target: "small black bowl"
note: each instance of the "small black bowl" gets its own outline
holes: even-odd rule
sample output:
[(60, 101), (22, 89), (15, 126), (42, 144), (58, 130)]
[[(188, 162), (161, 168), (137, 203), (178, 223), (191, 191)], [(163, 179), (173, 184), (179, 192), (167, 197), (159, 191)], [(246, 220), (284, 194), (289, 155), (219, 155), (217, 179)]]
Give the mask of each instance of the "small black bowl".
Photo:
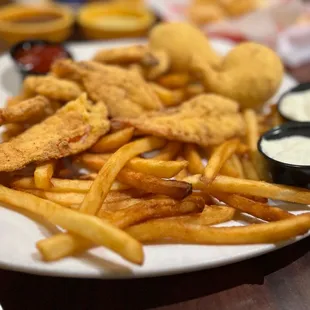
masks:
[(60, 47), (63, 51), (65, 55), (66, 59), (67, 58), (73, 59), (72, 55), (66, 48), (63, 44), (59, 43), (50, 42), (45, 40), (24, 40), (26, 41), (21, 41), (12, 46), (10, 50), (10, 55), (13, 61), (18, 68), (23, 78), (30, 74), (33, 75), (44, 75), (48, 73), (49, 72), (38, 72), (34, 71), (31, 65), (26, 65), (18, 61), (16, 57), (17, 52), (21, 50), (25, 50), (25, 51), (29, 50), (35, 46), (56, 46)]
[[(293, 93), (309, 90), (310, 90), (310, 83), (302, 83), (292, 88), (284, 93), (279, 99), (277, 104), (277, 108), (279, 113), (282, 117), (283, 119), (287, 121), (300, 122), (306, 122), (304, 121), (299, 121), (292, 119), (288, 117), (282, 113), (281, 106), (283, 102), (284, 97), (285, 97), (290, 94)], [(310, 101), (309, 104), (310, 106)]]
[(310, 122), (289, 122), (274, 128), (262, 135), (258, 142), (258, 149), (265, 159), (269, 167), (272, 178), (274, 183), (296, 186), (310, 189), (310, 165), (304, 165), (290, 164), (279, 161), (272, 158), (265, 154), (262, 148), (262, 142), (264, 139), (269, 140), (275, 140), (286, 137), (294, 136), (298, 135), (299, 136), (310, 137)]

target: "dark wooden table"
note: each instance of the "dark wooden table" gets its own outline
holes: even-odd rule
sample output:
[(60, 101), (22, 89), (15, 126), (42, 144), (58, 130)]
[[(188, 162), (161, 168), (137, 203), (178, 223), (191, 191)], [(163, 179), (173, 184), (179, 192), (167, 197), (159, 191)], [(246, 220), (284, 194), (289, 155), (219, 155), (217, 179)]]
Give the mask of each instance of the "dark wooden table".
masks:
[[(0, 270), (0, 303), (5, 310), (57, 310), (61, 309), (88, 310), (148, 309), (173, 310), (249, 310), (253, 309), (266, 310), (310, 310), (310, 295), (309, 291), (310, 279), (310, 237), (295, 244), (269, 254), (242, 262), (214, 269), (174, 276), (155, 278), (131, 280), (91, 280), (56, 278), (30, 275), (10, 271)], [(310, 81), (310, 65), (306, 65), (290, 71), (299, 81)], [(4, 49), (4, 44), (0, 42), (0, 51)]]

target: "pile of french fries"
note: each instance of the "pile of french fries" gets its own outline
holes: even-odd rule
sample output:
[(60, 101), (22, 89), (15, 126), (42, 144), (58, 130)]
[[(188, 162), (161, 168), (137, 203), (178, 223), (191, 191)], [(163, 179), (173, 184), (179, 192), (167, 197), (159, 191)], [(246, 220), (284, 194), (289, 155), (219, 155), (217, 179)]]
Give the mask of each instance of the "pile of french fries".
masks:
[[(273, 199), (306, 204), (310, 204), (310, 191), (286, 186), (267, 183), (269, 174), (256, 146), (260, 133), (274, 125), (277, 120), (273, 109), (270, 115), (261, 116), (252, 110), (245, 110), (244, 117), (247, 127), (246, 138), (242, 141), (238, 139), (229, 140), (215, 147), (202, 149), (193, 144), (183, 144), (177, 141), (168, 141), (159, 137), (137, 135), (133, 127), (114, 131), (103, 137), (86, 152), (77, 155), (69, 159), (45, 162), (37, 165), (31, 175), (14, 177), (7, 187), (0, 185), (0, 202), (30, 211), (43, 217), (53, 224), (63, 228), (63, 232), (39, 241), (36, 246), (45, 261), (53, 261), (80, 253), (94, 247), (103, 246), (117, 253), (130, 262), (141, 265), (144, 261), (143, 244), (166, 243), (213, 244), (243, 244), (272, 243), (288, 239), (306, 233), (310, 227), (310, 215), (306, 214), (296, 216), (279, 208), (268, 204), (268, 199)], [(172, 106), (178, 96), (173, 89), (177, 86), (186, 86), (186, 78), (182, 75), (165, 75), (154, 86), (163, 100), (169, 101)], [(251, 224), (241, 227), (214, 227), (213, 225), (233, 220), (240, 213), (246, 213), (260, 220), (261, 224)], [(81, 168), (85, 168), (87, 173), (81, 174)], [(200, 92), (196, 88), (193, 92)]]

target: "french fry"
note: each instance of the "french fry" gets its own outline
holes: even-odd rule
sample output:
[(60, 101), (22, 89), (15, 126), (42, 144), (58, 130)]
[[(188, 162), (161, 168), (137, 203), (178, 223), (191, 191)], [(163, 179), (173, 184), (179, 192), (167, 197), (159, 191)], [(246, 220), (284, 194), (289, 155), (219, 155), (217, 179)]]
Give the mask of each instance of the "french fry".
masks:
[(305, 204), (310, 204), (310, 191), (308, 190), (290, 186), (275, 184), (271, 184), (266, 182), (233, 178), (225, 176), (217, 176), (213, 183), (207, 186), (202, 182), (200, 180), (201, 175), (197, 175), (193, 176), (190, 176), (184, 179), (184, 181), (192, 184), (194, 189), (213, 191), (236, 194), (254, 196), (290, 202)]
[(171, 90), (163, 87), (157, 84), (153, 83), (149, 83), (149, 84), (154, 92), (155, 92), (163, 104), (164, 106), (168, 107), (177, 105), (181, 103), (184, 98), (185, 95), (183, 90)]
[(269, 173), (264, 160), (260, 154), (258, 152), (257, 148), (257, 144), (259, 137), (259, 131), (258, 120), (256, 114), (253, 110), (248, 109), (244, 113), (244, 117), (246, 125), (247, 131), (246, 133), (247, 141), (251, 154), (251, 158), (254, 165), (257, 171), (258, 175), (261, 180), (270, 181), (270, 178)]
[[(13, 190), (0, 185), (0, 201), (7, 204), (32, 212), (43, 217), (51, 223), (59, 226), (75, 234), (78, 238), (89, 242), (88, 239), (95, 244), (104, 246), (114, 251), (128, 260), (137, 264), (142, 264), (143, 260), (143, 252), (141, 244), (131, 237), (128, 234), (112, 225), (107, 221), (88, 215), (65, 208), (48, 200), (42, 199), (33, 195), (26, 193)], [(37, 246), (40, 250), (40, 245)]]
[(144, 191), (148, 193), (152, 193), (156, 194), (165, 195), (177, 199), (182, 199), (190, 194), (192, 189), (190, 184), (181, 181), (171, 180), (166, 180), (159, 178), (146, 174), (138, 172), (125, 168), (117, 175), (118, 180), (133, 187)]
[(238, 176), (239, 178), (239, 173), (234, 167), (231, 163), (229, 160), (224, 163), (220, 171), (220, 174), (223, 175), (237, 178)]
[(253, 152), (257, 150), (257, 142), (259, 138), (258, 123), (257, 117), (255, 111), (251, 109), (246, 109), (243, 114), (246, 125), (246, 135), (247, 143), (249, 147), (251, 152)]
[[(88, 180), (77, 180), (65, 179), (51, 178), (52, 187), (48, 191), (57, 192), (67, 192), (86, 193), (88, 192), (93, 182), (94, 181)], [(12, 188), (25, 189), (38, 189), (34, 181), (34, 178), (24, 177), (25, 178), (20, 178), (13, 181), (10, 185)], [(116, 181), (112, 185), (111, 190), (123, 190), (128, 189), (128, 185), (122, 184)]]
[[(180, 171), (179, 172), (179, 173), (175, 175), (175, 179), (178, 180), (182, 181), (183, 179), (184, 178), (188, 176), (187, 169), (185, 168)], [(181, 156), (178, 156), (177, 161), (182, 161), (185, 159)]]
[[(132, 158), (126, 165), (126, 167), (138, 172), (147, 173), (157, 177), (170, 178), (174, 176), (187, 166), (189, 164), (185, 161), (165, 161), (150, 159), (136, 158)], [(84, 153), (78, 157), (78, 161), (85, 165), (89, 168), (95, 170), (100, 170), (109, 157), (104, 154), (96, 154)]]
[(156, 242), (202, 244), (218, 245), (223, 244), (229, 245), (244, 244), (250, 244), (273, 243), (289, 239), (306, 233), (310, 227), (310, 215), (299, 215), (291, 218), (282, 220), (275, 222), (251, 225), (240, 227), (210, 227), (203, 225), (194, 225), (176, 221), (168, 221), (164, 219), (157, 219), (127, 228), (126, 230), (131, 236), (144, 243), (152, 243)]
[(99, 172), (97, 178), (93, 182), (90, 189), (87, 194), (80, 208), (81, 212), (91, 214), (95, 214), (99, 210), (113, 183), (118, 174), (128, 161), (134, 157), (142, 153), (147, 152), (160, 147), (165, 144), (165, 140), (155, 137), (148, 137), (146, 138), (140, 139), (130, 143), (123, 146), (114, 153), (107, 161), (104, 165)]
[(101, 153), (110, 152), (116, 150), (130, 141), (132, 137), (134, 132), (134, 128), (130, 127), (131, 128), (126, 128), (107, 135), (103, 137), (94, 145), (90, 148), (90, 152)]
[(211, 206), (206, 206), (202, 212), (198, 214), (192, 214), (171, 218), (167, 218), (166, 221), (173, 220), (177, 222), (182, 223), (183, 222), (188, 224), (205, 225), (213, 225), (229, 221), (233, 219), (235, 213), (235, 209), (227, 206), (209, 205)]
[(56, 161), (52, 160), (38, 165), (37, 166), (34, 172), (34, 181), (37, 188), (43, 189), (47, 189), (51, 187), (51, 179), (54, 173), (55, 165), (56, 165)]
[(58, 192), (50, 192), (41, 190), (33, 189), (29, 189), (24, 191), (30, 194), (32, 194), (38, 197), (49, 200), (58, 204), (62, 206), (69, 207), (73, 209), (78, 209), (80, 204), (81, 204), (86, 194), (70, 192), (66, 193)]
[(257, 173), (255, 169), (253, 164), (247, 157), (243, 156), (242, 158), (241, 156), (241, 161), (244, 173), (246, 179), (255, 180), (259, 180), (259, 178)]
[(234, 194), (230, 195), (225, 193), (213, 192), (212, 194), (218, 199), (223, 202), (232, 207), (241, 211), (249, 214), (266, 221), (276, 221), (292, 217), (293, 215), (288, 212), (276, 207), (272, 207), (267, 204), (257, 202), (242, 196)]
[(145, 200), (137, 204), (125, 209), (113, 212), (107, 212), (103, 210), (98, 216), (107, 219), (116, 226), (121, 228), (125, 228), (140, 222), (155, 218), (175, 216), (185, 214), (196, 212), (200, 212), (204, 207), (204, 202), (203, 198), (195, 196), (197, 197), (187, 197), (183, 202), (178, 202), (172, 199), (155, 199)]
[[(239, 140), (235, 139), (231, 140), (229, 140), (220, 145), (213, 153), (210, 158), (204, 170), (203, 175), (202, 181), (206, 184), (207, 184), (211, 183), (218, 174), (226, 161), (235, 153), (237, 148), (239, 144)], [(193, 173), (196, 174), (198, 173)]]
[(236, 172), (237, 170), (238, 174), (238, 178), (245, 178), (244, 171), (243, 173), (243, 168), (241, 162), (239, 158), (236, 154), (232, 154), (231, 159), (230, 157), (230, 161), (233, 166)]
[(172, 73), (161, 76), (157, 79), (157, 83), (158, 83), (164, 87), (171, 89), (179, 88), (183, 88), (184, 87), (188, 84), (190, 80), (190, 76), (188, 74), (184, 73)]
[(196, 146), (193, 144), (185, 144), (184, 149), (184, 157), (188, 162), (188, 171), (192, 174), (199, 174), (203, 173), (204, 169), (203, 162), (202, 164), (202, 159), (198, 151)]
[[(100, 215), (109, 219), (113, 225), (123, 229), (135, 223), (143, 221), (153, 217), (168, 216), (193, 212), (203, 209), (204, 203), (203, 199), (195, 197), (188, 197), (186, 200), (178, 204), (174, 201), (170, 199), (157, 199), (148, 201), (144, 201), (136, 205), (126, 209), (118, 211), (115, 215), (107, 215), (105, 211)], [(68, 234), (59, 234), (40, 241), (40, 248), (45, 260), (52, 261), (50, 260), (55, 260), (86, 250), (94, 245), (90, 242), (86, 241), (76, 236)]]
[(182, 144), (178, 142), (172, 141), (173, 142), (168, 142), (165, 147), (160, 150), (160, 151), (156, 156), (152, 157), (152, 159), (161, 160), (173, 160), (177, 155), (181, 149), (182, 145)]
[(127, 199), (118, 201), (108, 202), (104, 202), (101, 208), (98, 212), (98, 217), (103, 217), (103, 213), (104, 215), (107, 211), (112, 212), (113, 212), (124, 209), (129, 208), (134, 205), (143, 201), (146, 201), (141, 198), (129, 198)]
[(194, 84), (190, 84), (185, 88), (187, 98), (190, 98), (201, 94), (205, 92), (204, 86), (201, 84), (197, 84), (198, 83)]

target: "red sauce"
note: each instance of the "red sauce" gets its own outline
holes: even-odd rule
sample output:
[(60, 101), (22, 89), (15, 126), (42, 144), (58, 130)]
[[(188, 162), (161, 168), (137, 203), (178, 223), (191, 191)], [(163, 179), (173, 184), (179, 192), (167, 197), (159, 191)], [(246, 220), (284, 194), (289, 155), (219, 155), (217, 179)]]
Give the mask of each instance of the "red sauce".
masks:
[(55, 60), (68, 57), (68, 55), (62, 46), (54, 45), (37, 45), (26, 49), (21, 48), (21, 49), (16, 51), (14, 56), (17, 61), (22, 64), (30, 71), (34, 73), (46, 73), (49, 71), (52, 64)]

